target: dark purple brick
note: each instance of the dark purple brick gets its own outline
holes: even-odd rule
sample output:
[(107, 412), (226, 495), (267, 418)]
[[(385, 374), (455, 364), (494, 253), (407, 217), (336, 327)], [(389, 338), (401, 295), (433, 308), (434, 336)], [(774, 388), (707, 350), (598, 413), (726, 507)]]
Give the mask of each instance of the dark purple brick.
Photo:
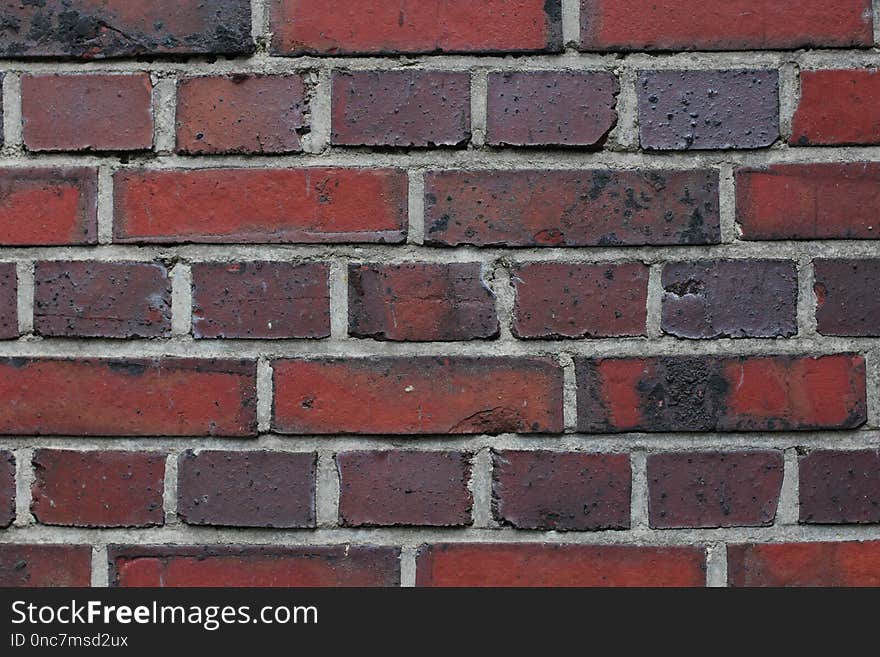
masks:
[(820, 334), (832, 336), (880, 336), (880, 296), (876, 293), (880, 287), (880, 259), (842, 259), (838, 260), (814, 260), (814, 290), (817, 302), (816, 311), (817, 327)]
[(16, 517), (16, 466), (14, 456), (12, 452), (5, 450), (0, 450), (0, 528), (5, 528), (10, 526)]
[(751, 452), (710, 453), (706, 452), (652, 454), (647, 458), (647, 472), (649, 491), (649, 518), (651, 528), (708, 528), (750, 526), (770, 526), (775, 519), (783, 477), (783, 457), (780, 451), (755, 451)]
[(401, 147), (454, 146), (461, 145), (470, 138), (470, 74), (464, 72), (403, 71), (334, 71), (333, 76), (332, 125), (331, 144)]
[(159, 263), (123, 263), (76, 261), (47, 261), (37, 263), (35, 268), (34, 319), (35, 332), (43, 336), (128, 338), (135, 337), (160, 337), (169, 335), (171, 327), (171, 284), (167, 268)]
[(493, 451), (493, 514), (496, 520), (520, 529), (533, 529), (567, 531), (574, 530), (625, 529), (630, 527), (631, 476), (629, 455), (623, 454), (591, 454), (571, 452), (529, 451)]
[(19, 337), (17, 303), (17, 271), (15, 263), (0, 263), (0, 339), (13, 339)]
[(778, 75), (776, 71), (760, 70), (731, 70), (727, 71), (653, 71), (640, 73), (638, 81), (640, 139), (643, 148), (663, 150), (716, 149), (735, 149), (769, 147), (779, 136)]
[(799, 459), (800, 522), (807, 524), (880, 523), (880, 450), (859, 450), (855, 451), (815, 451)]
[(538, 71), (491, 73), (488, 79), (487, 123), (487, 143), (494, 145), (535, 146), (547, 145), (570, 146), (601, 146), (607, 135), (617, 122), (616, 97), (619, 92), (619, 84), (614, 73), (602, 71)]
[(298, 528), (315, 526), (315, 497), (316, 453), (292, 453), (261, 451), (204, 451), (196, 453), (190, 450), (180, 455), (178, 474), (178, 514), (187, 524), (250, 527)]
[(196, 338), (324, 338), (330, 335), (328, 265), (321, 263), (248, 262), (244, 263), (199, 263), (192, 266), (193, 290), (193, 333)]
[(664, 332), (683, 338), (706, 338), (735, 337), (754, 338), (787, 337), (797, 334), (796, 316), (797, 308), (797, 268), (795, 262), (763, 260), (670, 262), (663, 267), (662, 328)]

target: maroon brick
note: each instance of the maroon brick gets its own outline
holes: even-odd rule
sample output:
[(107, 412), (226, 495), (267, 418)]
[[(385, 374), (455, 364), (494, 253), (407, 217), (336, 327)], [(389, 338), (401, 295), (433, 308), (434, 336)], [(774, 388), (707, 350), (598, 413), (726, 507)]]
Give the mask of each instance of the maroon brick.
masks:
[(816, 297), (816, 316), (818, 332), (824, 335), (843, 336), (880, 336), (880, 299), (877, 294), (880, 284), (880, 259), (848, 259), (828, 260), (816, 259), (814, 263), (814, 290)]
[(176, 118), (176, 147), (178, 152), (194, 154), (238, 153), (277, 153), (300, 152), (302, 148), (300, 136), (308, 132), (304, 114), (307, 107), (306, 92), (302, 77), (295, 75), (249, 75), (240, 74), (229, 76), (210, 76), (185, 79), (178, 84)]
[(426, 173), (425, 242), (430, 245), (453, 246), (465, 244), (480, 246), (616, 246), (633, 245), (712, 244), (720, 241), (717, 173), (706, 170), (678, 171), (631, 171), (581, 170), (569, 171), (530, 170), (526, 171), (447, 171)]
[(816, 357), (786, 356), (667, 356), (640, 358), (576, 359), (578, 390), (578, 431), (594, 433), (638, 431), (767, 431), (856, 428), (866, 421), (865, 363), (863, 357), (852, 353)]
[(178, 513), (184, 522), (193, 525), (217, 525), (243, 527), (297, 528), (315, 526), (315, 496), (316, 454), (260, 451), (202, 451), (197, 453), (190, 450), (180, 455), (178, 475)]
[(153, 145), (152, 86), (149, 74), (130, 74), (26, 75), (21, 78), (23, 137), (25, 146), (32, 151), (121, 151), (150, 149)]
[(776, 516), (783, 476), (783, 457), (780, 451), (752, 451), (748, 452), (702, 452), (650, 454), (647, 460), (650, 527), (655, 528), (710, 528), (772, 525)]
[(794, 336), (797, 332), (797, 265), (790, 261), (764, 260), (724, 260), (667, 263), (663, 268), (662, 331), (677, 337), (698, 339), (728, 337), (761, 338)]
[(91, 547), (86, 545), (31, 545), (7, 543), (0, 545), (0, 587), (89, 587), (91, 582)]
[(33, 460), (35, 479), (32, 489), (31, 511), (40, 524), (87, 527), (146, 527), (164, 524), (163, 498), (165, 463), (165, 455), (156, 453), (113, 451), (83, 451), (40, 449), (34, 453)]
[(793, 118), (792, 131), (789, 141), (790, 145), (874, 145), (880, 143), (880, 73), (872, 68), (851, 70), (835, 70), (801, 71), (800, 76), (800, 96), (797, 109)]
[(880, 541), (867, 542), (826, 542), (729, 545), (727, 549), (728, 557), (728, 582), (731, 587), (791, 587), (795, 586), (818, 587), (880, 587)]
[(131, 587), (395, 587), (400, 585), (399, 549), (390, 547), (347, 545), (324, 547), (282, 547), (225, 545), (217, 546), (108, 546), (111, 586)]
[(15, 458), (12, 452), (5, 450), (0, 450), (0, 529), (8, 527), (12, 524), (16, 517), (16, 465)]
[(322, 338), (330, 335), (328, 265), (321, 263), (248, 262), (244, 263), (197, 263), (192, 266), (193, 290), (193, 333), (196, 338)]
[(651, 150), (738, 149), (767, 147), (779, 138), (779, 109), (778, 72), (766, 70), (724, 70), (720, 71), (652, 71), (640, 73), (638, 79), (638, 107), (641, 147)]
[(388, 450), (347, 452), (337, 454), (336, 461), (340, 479), (339, 515), (343, 525), (353, 527), (374, 526), (462, 526), (471, 524), (472, 495), (468, 488), (471, 470), (469, 454), (448, 451), (442, 452)]
[(159, 263), (144, 263), (80, 261), (45, 261), (35, 265), (34, 314), (34, 329), (37, 334), (52, 337), (103, 337), (110, 338), (163, 337), (171, 334), (171, 284), (167, 268)]
[(381, 340), (408, 341), (450, 341), (496, 338), (499, 333), (499, 324), (495, 308), (494, 295), (482, 279), (482, 267), (480, 263), (462, 263), (440, 264), (419, 263), (392, 265), (374, 264), (350, 265), (348, 274), (349, 334), (358, 337), (369, 337)]
[(0, 339), (13, 339), (19, 337), (17, 302), (17, 271), (15, 263), (0, 263)]
[(815, 451), (799, 459), (800, 522), (808, 524), (880, 523), (880, 450), (858, 450), (854, 451)]
[(601, 146), (617, 122), (616, 99), (619, 89), (618, 80), (613, 73), (602, 71), (552, 71), (518, 72), (489, 73), (488, 80), (487, 120), (486, 142), (493, 145), (534, 146)]
[(577, 530), (626, 529), (630, 526), (631, 474), (629, 456), (624, 454), (590, 454), (574, 452), (527, 451), (508, 451), (493, 451), (493, 514), (496, 520), (520, 529), (533, 529), (562, 531)]
[(0, 53), (5, 58), (60, 57), (97, 58), (174, 54), (239, 54), (252, 52), (254, 48), (251, 32), (251, 16), (249, 0), (213, 0), (209, 2), (194, 0), (150, 0), (146, 3), (126, 0), (39, 0), (41, 1), (5, 3), (3, 24), (0, 28)]
[(645, 334), (648, 275), (650, 269), (642, 263), (631, 263), (599, 265), (545, 262), (516, 265), (511, 272), (516, 294), (512, 332), (518, 338), (568, 338), (637, 336)]
[(736, 173), (736, 215), (745, 240), (877, 239), (880, 235), (880, 225), (876, 219), (880, 210), (880, 163), (814, 163), (773, 165), (762, 169), (739, 169)]
[(338, 145), (357, 145), (403, 147), (462, 146), (470, 137), (470, 74), (466, 72), (405, 71), (334, 71), (332, 78), (333, 98), (331, 143)]

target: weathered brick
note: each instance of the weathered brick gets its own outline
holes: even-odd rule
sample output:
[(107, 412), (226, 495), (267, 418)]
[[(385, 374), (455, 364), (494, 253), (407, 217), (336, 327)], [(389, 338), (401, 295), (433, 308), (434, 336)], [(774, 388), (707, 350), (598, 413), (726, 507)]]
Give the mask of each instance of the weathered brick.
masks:
[(416, 586), (575, 587), (614, 586), (618, 587), (705, 586), (705, 552), (698, 547), (659, 547), (564, 545), (533, 543), (506, 544), (498, 543), (427, 545), (420, 549), (417, 558)]
[(0, 173), (0, 246), (38, 246), (92, 244), (97, 242), (97, 170), (87, 168), (1, 168)]
[(780, 451), (751, 451), (747, 452), (701, 452), (648, 454), (647, 471), (649, 498), (649, 520), (651, 528), (710, 528), (772, 525), (776, 516), (783, 476), (783, 457)]
[(775, 0), (771, 2), (757, 2), (753, 0), (713, 0), (697, 3), (687, 0), (581, 0), (581, 50), (714, 50), (793, 49), (808, 47), (832, 47), (869, 46), (873, 44), (871, 0), (840, 0), (830, 4), (827, 0)]
[(791, 261), (769, 260), (723, 260), (666, 263), (662, 272), (662, 331), (677, 337), (697, 339), (728, 337), (756, 338), (789, 337), (797, 334), (797, 316), (798, 278), (796, 262)]
[(33, 460), (35, 479), (32, 489), (31, 511), (40, 524), (86, 527), (146, 527), (164, 524), (163, 498), (165, 463), (165, 455), (156, 453), (115, 451), (83, 451), (40, 449), (34, 453)]
[(179, 83), (177, 93), (176, 124), (176, 147), (178, 152), (196, 154), (239, 153), (279, 153), (300, 152), (302, 148), (300, 136), (308, 132), (304, 114), (307, 108), (306, 91), (301, 77), (296, 75), (240, 75), (187, 78)]
[(793, 145), (871, 145), (880, 143), (880, 74), (874, 69), (838, 70), (804, 71), (800, 73), (800, 99), (793, 119), (792, 132), (789, 143)]
[(15, 458), (12, 452), (5, 450), (0, 450), (0, 529), (9, 527), (16, 518), (16, 465)]
[(407, 175), (398, 169), (340, 169), (315, 167), (299, 169), (123, 170), (114, 175), (115, 198), (114, 241), (126, 243), (243, 243), (402, 242), (405, 236), (407, 219)]
[(365, 434), (436, 434), (559, 433), (563, 428), (562, 405), (562, 372), (556, 362), (548, 358), (458, 357), (378, 357), (354, 359), (281, 360), (273, 362), (275, 399), (273, 427), (281, 433), (306, 434), (360, 433)]
[(193, 292), (193, 333), (196, 338), (322, 338), (330, 335), (328, 265), (321, 263), (245, 262), (241, 263), (197, 263), (192, 266)]
[(242, 527), (298, 528), (315, 526), (315, 496), (316, 454), (261, 451), (202, 451), (197, 453), (190, 450), (180, 455), (178, 470), (178, 513), (184, 522), (193, 525), (216, 525)]
[(880, 299), (877, 295), (877, 291), (880, 287), (880, 259), (837, 259), (833, 260), (817, 259), (814, 263), (814, 290), (816, 297), (816, 317), (818, 330), (822, 335), (845, 336), (880, 336)]
[(327, 547), (276, 547), (224, 545), (220, 546), (109, 546), (108, 551), (111, 567), (110, 580), (111, 586), (136, 587), (350, 587), (398, 586), (400, 581), (399, 549), (390, 547), (344, 545)]
[(769, 431), (855, 428), (866, 422), (865, 362), (862, 357), (853, 353), (816, 357), (784, 356), (666, 356), (643, 358), (576, 359), (578, 387), (578, 426), (580, 431), (594, 433), (638, 431)]
[(24, 75), (21, 79), (23, 138), (26, 149), (33, 151), (121, 151), (150, 149), (153, 145), (152, 84), (148, 73), (133, 74)]
[(421, 0), (403, 5), (385, 0), (369, 0), (329, 4), (321, 0), (270, 0), (270, 31), (273, 35), (272, 53), (286, 55), (316, 54), (321, 55), (455, 52), (465, 53), (518, 52), (553, 52), (562, 50), (561, 0)]
[(6, 58), (61, 57), (96, 58), (173, 54), (241, 54), (253, 51), (250, 4), (247, 0), (150, 0), (146, 2), (132, 2), (128, 0), (41, 0), (5, 3), (4, 19), (0, 25), (0, 54)]
[(463, 146), (470, 138), (470, 72), (416, 71), (405, 71), (334, 71), (332, 78), (332, 120), (331, 143), (337, 145), (355, 145), (401, 147)]
[(84, 545), (31, 545), (6, 543), (0, 545), (0, 587), (89, 587), (91, 580), (91, 547)]
[(0, 339), (13, 339), (19, 337), (17, 302), (17, 271), (15, 263), (0, 263)]
[(342, 525), (352, 527), (375, 526), (462, 526), (471, 524), (472, 495), (468, 488), (471, 468), (468, 454), (457, 452), (399, 451), (398, 450), (345, 452), (337, 454), (336, 460), (340, 481), (339, 514)]
[(880, 450), (855, 450), (851, 451), (814, 451), (799, 459), (800, 522), (809, 524), (880, 523)]
[(349, 334), (358, 337), (369, 337), (381, 340), (410, 341), (450, 341), (496, 338), (500, 332), (493, 293), (482, 280), (482, 266), (478, 263), (459, 263), (441, 264), (419, 263), (393, 265), (373, 264), (350, 265), (348, 274)]
[(640, 140), (643, 148), (653, 150), (739, 149), (765, 147), (774, 143), (779, 136), (779, 101), (778, 72), (769, 70), (724, 70), (720, 71), (649, 71), (638, 75), (638, 109)]
[(728, 581), (730, 586), (741, 587), (790, 587), (794, 586), (813, 587), (880, 587), (880, 541), (868, 542), (822, 542), (729, 545), (727, 549), (728, 559)]
[(607, 264), (585, 264), (540, 262), (515, 265), (512, 270), (515, 295), (512, 330), (515, 336), (521, 338), (568, 338), (637, 336), (645, 334), (647, 309), (647, 291), (649, 268), (641, 263)]
[(519, 528), (562, 531), (577, 530), (628, 529), (630, 525), (631, 474), (629, 456), (625, 454), (593, 454), (576, 452), (526, 451), (493, 451), (493, 483), (492, 487), (493, 515), (497, 521)]
[(880, 163), (816, 163), (775, 165), (760, 169), (740, 169), (736, 171), (736, 213), (745, 240), (877, 239), (880, 235), (880, 225), (876, 219), (880, 210)]
[(167, 268), (160, 263), (101, 262), (93, 261), (48, 261), (36, 263), (34, 278), (34, 331), (43, 336), (128, 338), (169, 336), (171, 328), (171, 284)]
[(486, 142), (493, 145), (534, 146), (601, 146), (617, 121), (616, 98), (619, 92), (619, 83), (614, 73), (603, 71), (512, 71), (488, 74), (488, 87)]
[(0, 363), (0, 435), (106, 435), (110, 436), (145, 435), (192, 436), (196, 435), (247, 436), (256, 434), (256, 366), (254, 362), (231, 360), (179, 359), (72, 360), (31, 358), (1, 358)]
[(586, 170), (560, 171), (536, 170), (506, 171), (435, 171), (425, 175), (425, 243), (431, 245), (453, 246), (465, 244), (480, 246), (595, 246), (711, 244), (720, 242), (718, 173), (706, 170), (678, 171), (654, 170), (630, 171)]

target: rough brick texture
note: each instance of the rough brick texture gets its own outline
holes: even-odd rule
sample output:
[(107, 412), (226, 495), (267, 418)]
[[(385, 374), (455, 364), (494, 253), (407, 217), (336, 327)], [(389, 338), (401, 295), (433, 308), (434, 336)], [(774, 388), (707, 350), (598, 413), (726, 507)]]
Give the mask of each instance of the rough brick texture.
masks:
[(12, 524), (16, 517), (16, 463), (14, 455), (10, 451), (4, 450), (0, 450), (0, 528), (5, 528)]
[(17, 301), (17, 269), (15, 263), (0, 263), (0, 339), (12, 339), (19, 337)]
[(818, 331), (823, 335), (844, 336), (880, 336), (880, 300), (877, 296), (877, 291), (880, 287), (880, 260), (870, 259), (851, 260), (847, 259), (831, 260), (814, 260), (814, 291), (816, 299), (816, 318)]
[(811, 587), (857, 586), (862, 587), (880, 587), (880, 541), (863, 542), (818, 542), (796, 543), (728, 545), (728, 581), (730, 586), (766, 587), (798, 586)]
[(90, 546), (66, 544), (52, 545), (9, 544), (0, 544), (0, 587), (89, 587), (91, 580), (91, 563), (92, 551)]
[(863, 145), (880, 143), (880, 77), (876, 70), (855, 69), (851, 70), (835, 70), (803, 71), (800, 76), (801, 92), (799, 103), (793, 119), (792, 133), (789, 142), (793, 145)]
[(857, 450), (853, 451), (816, 451), (799, 458), (800, 522), (810, 524), (880, 523), (880, 450)]

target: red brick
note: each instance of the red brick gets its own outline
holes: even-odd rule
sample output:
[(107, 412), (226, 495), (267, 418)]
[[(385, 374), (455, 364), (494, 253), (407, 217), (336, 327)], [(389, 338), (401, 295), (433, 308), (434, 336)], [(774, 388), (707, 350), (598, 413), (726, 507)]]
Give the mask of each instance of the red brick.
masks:
[(358, 337), (369, 337), (381, 340), (410, 341), (451, 341), (496, 338), (500, 332), (493, 293), (483, 281), (481, 263), (458, 263), (442, 264), (416, 263), (396, 265), (375, 264), (349, 265), (348, 281), (349, 317), (349, 334)]
[(513, 333), (518, 338), (569, 338), (638, 336), (646, 334), (648, 267), (641, 263), (607, 264), (600, 265), (546, 262), (516, 265), (512, 271), (515, 294)]
[(562, 369), (550, 358), (506, 358), (378, 357), (354, 359), (282, 360), (273, 362), (275, 401), (273, 426), (281, 433), (306, 434), (438, 434), (557, 433), (562, 431)]
[(601, 146), (617, 121), (616, 98), (619, 92), (619, 83), (614, 73), (603, 71), (512, 71), (488, 74), (487, 126), (486, 142), (493, 145), (534, 146)]
[(531, 544), (484, 543), (480, 544), (440, 544), (423, 546), (417, 555), (416, 586), (527, 587), (657, 587), (661, 586), (700, 587), (705, 586), (705, 553), (700, 547), (656, 547)]
[(737, 218), (744, 239), (751, 240), (874, 239), (880, 237), (880, 223), (876, 220), (880, 207), (880, 163), (777, 164), (763, 169), (741, 169), (736, 171), (737, 202)]
[(93, 244), (97, 242), (97, 170), (85, 168), (2, 168), (0, 172), (0, 246), (39, 246)]
[(386, 0), (361, 0), (357, 2), (329, 3), (319, 0), (272, 0), (270, 6), (270, 30), (273, 35), (272, 52), (284, 55), (317, 54), (321, 55), (456, 52), (553, 52), (562, 50), (561, 0), (423, 0), (403, 4)]
[(180, 456), (178, 475), (178, 513), (185, 522), (192, 525), (221, 525), (225, 526), (294, 528), (315, 526), (315, 498), (316, 454), (260, 451), (204, 451), (196, 453), (190, 450)]
[(39, 449), (33, 455), (35, 478), (31, 511), (40, 524), (85, 527), (146, 527), (164, 524), (163, 498), (165, 465), (165, 455), (145, 452), (101, 451), (82, 451)]
[(0, 450), (0, 528), (5, 528), (10, 526), (16, 517), (16, 465), (15, 458), (12, 452), (5, 450)]
[(647, 473), (649, 492), (649, 515), (651, 528), (710, 528), (772, 525), (776, 516), (783, 476), (783, 457), (780, 451), (753, 451), (749, 452), (702, 452), (650, 454), (647, 459)]
[(334, 71), (332, 78), (332, 120), (331, 143), (337, 145), (352, 145), (408, 147), (462, 146), (470, 139), (470, 72), (415, 71)]
[(193, 436), (198, 435), (247, 436), (256, 434), (256, 367), (254, 362), (226, 360), (187, 359), (71, 360), (28, 358), (2, 358), (0, 362), (0, 434), (23, 435)]
[(770, 2), (757, 2), (753, 0), (711, 0), (697, 4), (688, 0), (581, 0), (581, 50), (715, 50), (794, 49), (808, 47), (832, 47), (869, 46), (873, 44), (871, 0), (841, 0), (831, 3), (826, 0), (774, 0)]
[(880, 299), (877, 294), (880, 284), (880, 259), (846, 259), (832, 260), (816, 259), (814, 263), (814, 290), (816, 297), (816, 317), (818, 330), (822, 335), (837, 336), (880, 336)]
[(800, 522), (809, 524), (880, 523), (880, 450), (855, 450), (851, 451), (814, 451), (799, 459)]
[(61, 57), (97, 58), (171, 54), (239, 54), (252, 52), (254, 48), (251, 32), (251, 14), (249, 0), (214, 0), (207, 2), (192, 0), (149, 0), (145, 2), (132, 2), (128, 0), (41, 0), (43, 1), (7, 3), (4, 9), (4, 24), (0, 32), (0, 53), (5, 58)]
[(838, 70), (804, 71), (800, 74), (801, 90), (799, 103), (793, 119), (792, 132), (789, 143), (793, 145), (870, 145), (880, 143), (880, 74), (875, 70)]
[(108, 550), (111, 566), (111, 586), (130, 587), (386, 587), (398, 586), (400, 581), (399, 549), (388, 547), (343, 545), (330, 547), (276, 547), (224, 545), (215, 547), (203, 546), (110, 546)]
[(243, 263), (197, 263), (192, 266), (193, 292), (193, 333), (196, 338), (321, 338), (330, 336), (328, 265), (322, 263), (247, 262)]
[(342, 525), (352, 527), (375, 526), (462, 526), (471, 524), (472, 496), (468, 488), (471, 470), (468, 454), (455, 452), (401, 451), (357, 451), (337, 454), (336, 461), (340, 479), (339, 515)]
[(426, 173), (425, 242), (430, 245), (454, 246), (465, 244), (480, 246), (599, 246), (699, 244), (719, 243), (718, 172), (703, 170), (686, 171), (524, 170), (520, 171), (447, 171)]
[(578, 426), (580, 431), (594, 433), (638, 431), (656, 432), (673, 431), (771, 431), (856, 428), (866, 422), (865, 361), (854, 353), (817, 357), (781, 356), (666, 356), (647, 358), (576, 359), (578, 386)]
[(128, 338), (135, 337), (163, 337), (171, 334), (171, 284), (167, 268), (160, 263), (124, 263), (77, 261), (48, 261), (35, 264), (34, 331), (43, 336)]
[(576, 530), (629, 529), (630, 523), (631, 474), (629, 454), (593, 454), (574, 452), (537, 451), (493, 451), (493, 515), (497, 521), (518, 528), (563, 531)]
[(758, 544), (728, 545), (728, 580), (730, 586), (745, 587), (790, 587), (794, 586), (815, 587), (880, 587), (880, 541), (870, 542), (850, 542)]
[(194, 154), (237, 153), (279, 153), (300, 152), (302, 148), (300, 136), (308, 132), (304, 114), (307, 108), (306, 91), (301, 77), (294, 75), (240, 75), (186, 78), (178, 85), (176, 117), (176, 147), (178, 152)]
[(405, 172), (394, 169), (341, 169), (317, 168), (295, 169), (122, 170), (114, 175), (115, 211), (114, 240), (125, 243), (243, 243), (402, 242), (406, 231), (408, 181)]
[(26, 75), (21, 78), (23, 137), (25, 146), (32, 151), (103, 151), (148, 150), (153, 145), (152, 86), (149, 74)]
[(17, 303), (17, 271), (15, 263), (0, 263), (0, 339), (13, 339), (19, 337)]
[(6, 543), (0, 545), (0, 587), (89, 587), (91, 582), (91, 547), (84, 545), (31, 545)]

